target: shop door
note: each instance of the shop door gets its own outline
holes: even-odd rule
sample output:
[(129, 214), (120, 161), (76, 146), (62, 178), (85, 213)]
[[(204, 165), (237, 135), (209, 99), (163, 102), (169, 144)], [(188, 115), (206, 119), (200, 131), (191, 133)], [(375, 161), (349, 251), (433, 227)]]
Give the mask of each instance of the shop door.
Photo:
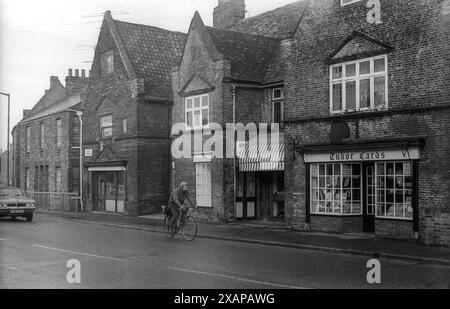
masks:
[(256, 219), (256, 190), (255, 173), (239, 173), (237, 176), (236, 206), (236, 218), (239, 220), (252, 220)]
[(100, 211), (104, 211), (105, 209), (105, 173), (96, 173), (97, 175), (97, 205), (96, 210)]
[(375, 164), (365, 165), (365, 196), (364, 219), (364, 232), (369, 233), (375, 233), (375, 216), (376, 194), (375, 167)]

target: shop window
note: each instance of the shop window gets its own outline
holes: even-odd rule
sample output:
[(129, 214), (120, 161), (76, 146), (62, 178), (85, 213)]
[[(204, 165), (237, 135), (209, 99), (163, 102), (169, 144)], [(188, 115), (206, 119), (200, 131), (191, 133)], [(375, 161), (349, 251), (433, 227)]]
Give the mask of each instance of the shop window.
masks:
[(311, 164), (311, 214), (338, 215), (362, 215), (362, 169), (361, 164)]
[(409, 162), (391, 162), (387, 163), (376, 163), (376, 188), (377, 192), (376, 201), (376, 216), (380, 218), (386, 218), (412, 220), (413, 218), (412, 196), (413, 184), (412, 164)]
[(210, 122), (209, 109), (209, 95), (201, 95), (197, 96), (186, 98), (185, 103), (185, 117), (186, 125), (187, 129), (200, 129), (208, 126)]
[(108, 138), (113, 136), (113, 122), (112, 115), (109, 115), (102, 117), (100, 121), (101, 131), (101, 137), (104, 138)]
[(370, 58), (334, 65), (330, 67), (330, 107), (331, 113), (354, 112), (359, 111), (384, 109), (388, 107), (388, 97), (387, 60), (387, 56)]
[(197, 206), (206, 207), (212, 207), (211, 186), (211, 163), (197, 163), (196, 166), (196, 198)]

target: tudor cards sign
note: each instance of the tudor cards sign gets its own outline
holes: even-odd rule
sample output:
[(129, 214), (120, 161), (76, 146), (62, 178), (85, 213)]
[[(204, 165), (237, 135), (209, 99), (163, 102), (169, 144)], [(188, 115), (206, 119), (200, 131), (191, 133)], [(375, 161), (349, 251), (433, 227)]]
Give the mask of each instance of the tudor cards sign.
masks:
[(313, 163), (336, 162), (359, 162), (374, 161), (411, 160), (420, 160), (420, 148), (404, 148), (406, 149), (392, 150), (386, 150), (364, 151), (340, 152), (314, 153), (306, 153), (304, 156), (305, 163)]

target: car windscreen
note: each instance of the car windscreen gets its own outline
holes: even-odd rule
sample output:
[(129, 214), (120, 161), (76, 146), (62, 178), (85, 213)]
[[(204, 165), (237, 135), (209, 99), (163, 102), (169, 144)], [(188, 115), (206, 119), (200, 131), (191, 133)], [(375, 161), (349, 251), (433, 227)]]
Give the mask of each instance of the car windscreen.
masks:
[(0, 196), (22, 196), (24, 195), (22, 191), (20, 189), (14, 188), (0, 188)]

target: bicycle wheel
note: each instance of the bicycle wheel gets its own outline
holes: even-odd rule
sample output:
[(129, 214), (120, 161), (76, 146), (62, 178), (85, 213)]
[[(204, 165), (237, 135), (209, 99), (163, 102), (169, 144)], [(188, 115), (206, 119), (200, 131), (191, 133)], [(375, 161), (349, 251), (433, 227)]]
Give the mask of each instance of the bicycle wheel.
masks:
[(184, 238), (188, 241), (192, 241), (196, 238), (197, 234), (197, 224), (194, 218), (190, 217), (188, 218), (187, 218), (181, 228), (182, 233)]

